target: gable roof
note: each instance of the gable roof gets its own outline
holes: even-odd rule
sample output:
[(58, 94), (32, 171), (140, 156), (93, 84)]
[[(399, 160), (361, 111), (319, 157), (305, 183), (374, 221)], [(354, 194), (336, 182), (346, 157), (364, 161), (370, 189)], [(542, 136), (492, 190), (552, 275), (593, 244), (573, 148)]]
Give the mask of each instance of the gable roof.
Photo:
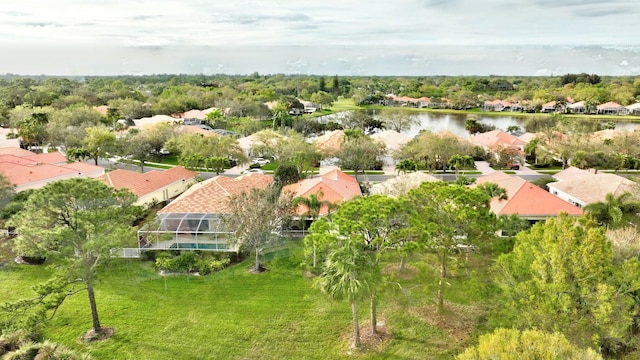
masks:
[(195, 184), (158, 212), (159, 213), (202, 213), (221, 214), (228, 213), (229, 209), (229, 200), (232, 196), (254, 188), (261, 189), (265, 189), (273, 183), (273, 177), (269, 175), (255, 173), (251, 173), (235, 178), (219, 175), (199, 183)]
[(598, 110), (607, 109), (616, 109), (623, 108), (623, 106), (615, 102), (606, 102), (608, 103), (601, 104), (596, 106), (596, 107)]
[(610, 193), (617, 196), (632, 190), (636, 183), (626, 178), (614, 174), (606, 173), (599, 173), (595, 174), (581, 169), (582, 173), (573, 170), (568, 177), (568, 173), (555, 175), (560, 181), (547, 184), (550, 189), (561, 191), (571, 196), (580, 200), (585, 204), (597, 202), (605, 201), (606, 195)]
[(511, 215), (516, 214), (521, 217), (532, 219), (538, 219), (556, 216), (562, 212), (577, 216), (582, 215), (582, 210), (576, 206), (570, 204), (529, 182), (519, 177), (506, 174), (499, 171), (497, 171), (489, 175), (479, 177), (474, 187), (480, 184), (492, 182), (505, 189), (508, 197), (508, 200), (491, 199), (490, 205), (492, 212), (498, 215)]
[[(290, 184), (282, 188), (282, 193), (290, 195), (293, 197), (307, 197), (312, 194), (316, 195), (322, 200), (337, 204), (362, 195), (359, 184), (354, 177), (350, 176), (339, 170), (334, 170), (316, 177), (302, 180), (294, 184)], [(308, 210), (304, 205), (300, 204), (296, 210), (297, 214), (301, 215), (305, 214)], [(328, 212), (328, 206), (323, 206), (320, 210), (320, 215), (326, 215)], [(322, 196), (318, 195), (322, 191)]]
[(177, 166), (170, 169), (162, 171), (158, 170), (153, 170), (148, 172), (142, 173), (121, 169), (114, 170), (103, 175), (97, 178), (106, 184), (117, 189), (121, 189), (126, 188), (139, 197), (145, 196), (179, 181), (188, 181), (197, 176), (197, 173), (186, 169), (181, 166)]
[(526, 142), (518, 138), (499, 129), (496, 129), (491, 131), (470, 136), (469, 139), (472, 143), (486, 147), (491, 147), (495, 146), (500, 145), (508, 147), (516, 147), (526, 145)]
[(17, 147), (4, 147), (0, 148), (0, 155), (6, 155), (23, 156), (27, 156), (34, 155), (34, 153), (28, 150)]
[(36, 154), (25, 156), (23, 158), (37, 163), (52, 164), (67, 164), (67, 158), (59, 152), (51, 152), (49, 153), (44, 153)]
[(340, 150), (341, 144), (344, 138), (344, 130), (334, 130), (317, 137), (315, 141), (315, 145), (317, 150), (323, 153), (332, 154)]

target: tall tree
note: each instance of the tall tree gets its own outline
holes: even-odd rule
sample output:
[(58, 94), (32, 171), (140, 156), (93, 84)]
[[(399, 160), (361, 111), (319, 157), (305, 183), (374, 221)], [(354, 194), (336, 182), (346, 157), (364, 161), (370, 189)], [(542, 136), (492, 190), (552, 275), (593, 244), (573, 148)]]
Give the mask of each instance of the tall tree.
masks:
[(418, 117), (413, 114), (410, 110), (399, 108), (390, 108), (384, 110), (380, 112), (380, 118), (386, 129), (390, 129), (399, 132), (410, 130), (413, 126), (419, 123)]
[[(94, 290), (97, 271), (111, 260), (113, 251), (135, 237), (135, 229), (131, 226), (139, 208), (132, 205), (137, 198), (127, 190), (116, 190), (95, 179), (74, 178), (51, 183), (33, 193), (24, 204), (24, 209), (10, 220), (10, 226), (15, 226), (17, 235), (14, 242), (14, 251), (20, 255), (35, 257), (46, 257), (56, 264), (58, 271), (56, 277), (41, 288), (44, 295), (51, 295), (54, 301), (47, 303), (54, 312), (67, 296), (78, 291), (74, 285), (80, 283), (87, 292), (91, 313), (93, 334), (99, 336), (103, 330), (98, 313)], [(40, 303), (36, 301), (27, 304), (33, 305)]]
[(606, 194), (604, 201), (592, 203), (587, 205), (583, 208), (584, 212), (598, 223), (607, 227), (613, 226), (614, 227), (621, 224), (627, 225), (623, 221), (623, 219), (637, 216), (640, 209), (640, 202), (638, 202), (630, 192), (626, 192), (616, 197), (614, 194), (610, 193)]
[(374, 265), (371, 258), (364, 248), (364, 244), (345, 239), (340, 246), (335, 246), (329, 253), (323, 265), (323, 273), (317, 278), (316, 282), (320, 289), (334, 299), (342, 299), (346, 298), (351, 304), (353, 324), (353, 348), (359, 348), (361, 343), (359, 328), (357, 301), (365, 298), (370, 294), (372, 287), (376, 286), (379, 278), (379, 271), (378, 267)]
[[(364, 249), (369, 253), (374, 266), (379, 267), (383, 254), (391, 250), (399, 250), (406, 246), (408, 235), (406, 231), (408, 225), (409, 207), (405, 200), (381, 195), (374, 195), (356, 198), (341, 205), (331, 219), (336, 226), (339, 235), (354, 241), (362, 242)], [(375, 334), (377, 330), (377, 286), (371, 286), (370, 291), (371, 332)]]
[(264, 249), (277, 243), (282, 226), (291, 215), (291, 199), (286, 196), (279, 196), (271, 186), (263, 190), (254, 188), (231, 197), (229, 201), (229, 213), (224, 217), (223, 222), (227, 228), (235, 232), (235, 239), (229, 242), (234, 241), (242, 247), (255, 255), (255, 262), (253, 271), (260, 272), (264, 270), (260, 261), (260, 255)]
[(496, 263), (497, 279), (507, 298), (505, 312), (511, 316), (515, 325), (519, 327), (532, 327), (547, 331), (563, 331), (575, 344), (600, 348), (607, 340), (615, 339), (624, 343), (629, 340), (629, 330), (632, 322), (631, 301), (621, 289), (622, 279), (613, 264), (613, 254), (611, 245), (604, 235), (604, 230), (584, 218), (578, 220), (562, 214), (559, 218), (536, 224), (530, 230), (517, 235), (513, 252), (501, 256)]
[(489, 198), (484, 191), (477, 189), (471, 189), (458, 185), (441, 182), (425, 182), (420, 187), (409, 191), (408, 198), (413, 212), (410, 219), (412, 230), (428, 250), (434, 251), (438, 258), (440, 269), (440, 275), (437, 298), (439, 310), (444, 308), (444, 291), (447, 274), (447, 266), (450, 255), (455, 250), (457, 245), (462, 244), (466, 245), (475, 243), (492, 236), (494, 217), (490, 212), (489, 205)]
[(95, 165), (98, 165), (98, 158), (105, 158), (109, 153), (115, 149), (116, 141), (116, 137), (107, 127), (89, 127), (85, 129), (87, 134), (83, 141), (83, 148), (87, 150), (91, 155), (90, 157), (94, 160)]
[(384, 154), (385, 150), (385, 144), (375, 141), (367, 136), (359, 136), (351, 139), (347, 137), (345, 132), (345, 138), (341, 144), (340, 148), (335, 157), (339, 159), (340, 166), (344, 169), (349, 169), (354, 171), (357, 180), (358, 173), (362, 172), (364, 174), (366, 170), (374, 169), (376, 164)]

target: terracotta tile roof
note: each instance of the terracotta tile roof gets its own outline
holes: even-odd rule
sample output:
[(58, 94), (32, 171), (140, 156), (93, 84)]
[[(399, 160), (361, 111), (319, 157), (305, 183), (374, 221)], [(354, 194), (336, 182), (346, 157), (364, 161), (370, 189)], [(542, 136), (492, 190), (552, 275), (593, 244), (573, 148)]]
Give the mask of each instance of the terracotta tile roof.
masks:
[(186, 169), (180, 166), (177, 166), (170, 169), (162, 171), (158, 170), (153, 170), (148, 172), (142, 173), (121, 169), (114, 170), (99, 177), (98, 179), (104, 182), (108, 185), (118, 189), (126, 188), (139, 197), (141, 197), (159, 190), (179, 181), (191, 181), (198, 173)]
[(562, 212), (566, 212), (570, 215), (574, 215), (578, 216), (582, 214), (582, 209), (570, 204), (529, 182), (519, 177), (510, 175), (497, 171), (489, 175), (479, 177), (474, 187), (479, 184), (491, 182), (505, 189), (509, 200), (492, 199), (490, 205), (493, 212), (498, 215), (508, 215), (517, 214), (521, 217), (526, 218), (543, 218), (557, 215)]
[(526, 145), (526, 142), (516, 137), (501, 130), (497, 129), (491, 131), (470, 136), (468, 140), (475, 144), (487, 147), (491, 147), (495, 146), (500, 145), (508, 147), (517, 147), (521, 146)]
[(64, 155), (59, 152), (51, 152), (49, 153), (34, 154), (32, 155), (22, 157), (24, 158), (38, 163), (49, 164), (63, 164), (67, 163), (67, 159)]
[(563, 212), (575, 216), (579, 216), (583, 213), (581, 209), (553, 195), (530, 182), (526, 182), (506, 203), (507, 203), (501, 210), (500, 215), (506, 215), (517, 214), (523, 217), (545, 217), (556, 216)]
[(26, 156), (4, 155), (0, 155), (0, 171), (17, 187), (17, 191), (21, 191), (30, 188), (39, 188), (50, 182), (62, 179), (77, 177), (96, 177), (104, 174), (104, 169), (100, 167), (80, 162), (71, 163), (67, 163), (65, 158), (62, 154), (57, 153), (39, 154), (34, 154)]
[(2, 147), (4, 148), (0, 148), (0, 155), (5, 155), (24, 156), (28, 156), (36, 154), (32, 152), (18, 147)]
[(194, 185), (157, 213), (209, 213), (216, 214), (227, 213), (229, 210), (229, 198), (244, 191), (248, 191), (253, 188), (264, 189), (273, 183), (273, 177), (269, 175), (254, 173), (234, 178), (223, 176), (217, 176)]
[[(288, 185), (283, 188), (282, 193), (291, 195), (293, 197), (307, 197), (312, 194), (318, 194), (321, 190), (323, 194), (319, 199), (337, 204), (362, 195), (359, 185), (354, 177), (346, 174), (339, 170), (334, 170), (316, 177), (302, 180), (297, 183)], [(300, 205), (296, 211), (300, 215), (306, 214), (307, 209), (304, 205)], [(320, 215), (326, 215), (329, 209), (324, 205), (320, 211)]]
[(622, 108), (623, 106), (615, 102), (606, 102), (608, 103), (601, 104), (596, 107), (598, 110), (605, 109), (611, 109), (616, 108), (614, 109)]

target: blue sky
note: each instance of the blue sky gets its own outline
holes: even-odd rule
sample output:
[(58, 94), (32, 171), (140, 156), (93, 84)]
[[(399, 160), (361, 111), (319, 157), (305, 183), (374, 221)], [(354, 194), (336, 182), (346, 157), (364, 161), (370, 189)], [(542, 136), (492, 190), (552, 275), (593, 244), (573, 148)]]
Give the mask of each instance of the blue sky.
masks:
[(0, 12), (0, 73), (75, 75), (95, 75), (165, 73), (291, 73), (361, 75), (547, 75), (571, 72), (585, 72), (606, 75), (635, 75), (640, 73), (640, 2), (624, 0), (595, 1), (591, 0), (398, 0), (392, 1), (366, 0), (263, 0), (259, 1), (163, 0), (23, 0), (3, 2)]

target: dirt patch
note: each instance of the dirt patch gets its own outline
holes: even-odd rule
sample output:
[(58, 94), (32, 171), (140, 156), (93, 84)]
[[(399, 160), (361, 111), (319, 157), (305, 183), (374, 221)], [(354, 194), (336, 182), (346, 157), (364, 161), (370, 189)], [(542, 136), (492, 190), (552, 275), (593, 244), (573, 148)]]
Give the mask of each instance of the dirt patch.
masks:
[(460, 346), (466, 346), (471, 335), (477, 326), (478, 320), (485, 312), (480, 306), (449, 303), (445, 303), (445, 307), (442, 312), (438, 312), (438, 306), (434, 304), (418, 309), (419, 315), (428, 323), (439, 328), (448, 335), (451, 341)]
[(100, 341), (105, 340), (111, 337), (115, 334), (115, 332), (114, 328), (108, 327), (103, 327), (99, 333), (97, 333), (92, 329), (88, 331), (81, 337), (81, 341), (84, 342), (89, 342)]
[(390, 340), (391, 336), (388, 331), (384, 321), (378, 321), (377, 324), (376, 333), (373, 333), (371, 328), (370, 323), (366, 323), (360, 327), (360, 348), (353, 348), (352, 328), (350, 328), (349, 334), (344, 337), (350, 345), (349, 349), (347, 352), (348, 354), (361, 353), (367, 353), (380, 351)]
[(261, 265), (259, 269), (254, 268), (256, 267), (255, 266), (251, 266), (248, 270), (248, 272), (254, 274), (259, 274), (268, 271), (268, 269), (262, 266)]

